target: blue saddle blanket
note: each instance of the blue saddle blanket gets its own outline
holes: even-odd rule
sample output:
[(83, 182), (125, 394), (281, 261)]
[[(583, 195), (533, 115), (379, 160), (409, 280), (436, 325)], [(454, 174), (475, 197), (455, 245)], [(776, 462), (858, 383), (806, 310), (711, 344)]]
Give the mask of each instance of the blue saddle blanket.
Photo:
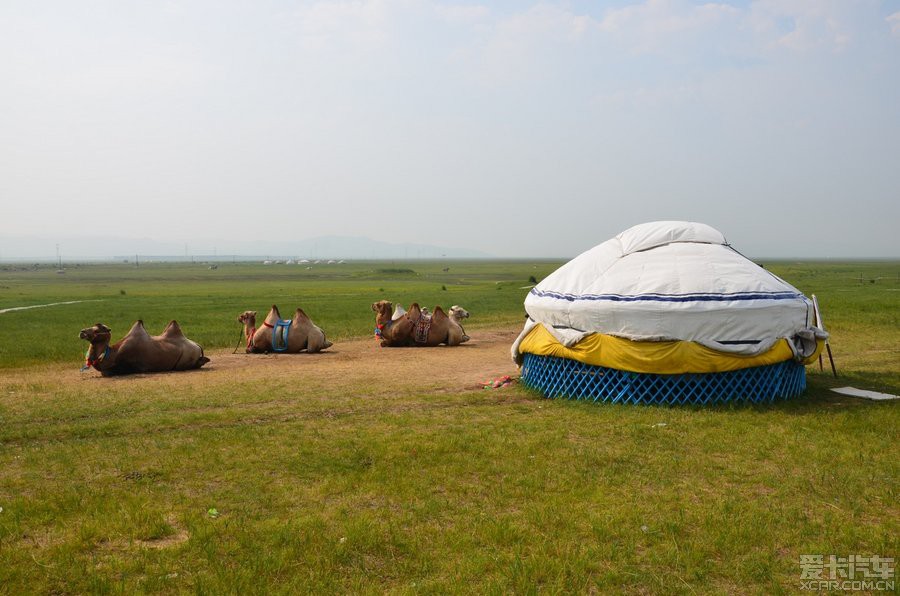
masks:
[(286, 352), (288, 349), (288, 338), (292, 320), (278, 320), (272, 329), (272, 347), (274, 352)]

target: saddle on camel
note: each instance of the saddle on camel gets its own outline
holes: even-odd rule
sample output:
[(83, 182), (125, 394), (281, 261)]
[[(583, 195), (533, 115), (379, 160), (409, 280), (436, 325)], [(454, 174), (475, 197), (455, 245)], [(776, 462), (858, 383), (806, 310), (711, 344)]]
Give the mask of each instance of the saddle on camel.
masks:
[(125, 337), (115, 344), (110, 345), (111, 329), (102, 323), (81, 330), (79, 338), (89, 341), (90, 346), (85, 356), (84, 370), (92, 367), (105, 376), (198, 369), (211, 360), (204, 356), (203, 347), (186, 337), (176, 321), (172, 320), (161, 335), (152, 336), (146, 331), (142, 320), (137, 320)]
[(375, 313), (375, 338), (381, 340), (381, 347), (408, 347), (412, 346), (433, 347), (442, 344), (456, 346), (468, 340), (460, 325), (448, 316), (439, 305), (434, 308), (433, 313), (425, 314), (417, 303), (413, 303), (406, 312), (399, 305), (395, 313), (391, 301), (381, 300), (372, 304), (372, 309)]
[(332, 342), (328, 341), (323, 330), (314, 324), (302, 309), (297, 308), (293, 319), (283, 320), (277, 306), (273, 304), (263, 323), (263, 327), (258, 329), (256, 325), (256, 311), (246, 311), (238, 317), (238, 322), (242, 323), (243, 327), (247, 353), (298, 353), (304, 350), (308, 353), (316, 353), (333, 346)]

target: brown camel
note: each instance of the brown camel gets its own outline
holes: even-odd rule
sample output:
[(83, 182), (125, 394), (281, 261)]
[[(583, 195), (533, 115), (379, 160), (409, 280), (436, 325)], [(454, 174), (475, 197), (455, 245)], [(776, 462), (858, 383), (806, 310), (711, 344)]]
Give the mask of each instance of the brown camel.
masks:
[(172, 320), (160, 336), (152, 336), (145, 330), (143, 321), (138, 320), (124, 338), (114, 345), (110, 345), (111, 329), (101, 322), (80, 331), (80, 338), (90, 342), (90, 348), (86, 357), (85, 367), (92, 367), (101, 372), (103, 376), (196, 369), (201, 367), (210, 360), (203, 355), (203, 348), (195, 342), (185, 337), (177, 322)]
[(372, 309), (376, 314), (376, 338), (380, 338), (382, 347), (420, 346), (433, 347), (442, 344), (455, 346), (469, 339), (463, 332), (462, 327), (448, 316), (440, 306), (436, 306), (430, 316), (423, 316), (422, 311), (417, 303), (413, 303), (405, 314), (401, 308), (394, 314), (392, 302), (382, 300), (372, 304)]
[(309, 353), (316, 353), (333, 346), (332, 342), (328, 341), (323, 330), (314, 324), (301, 308), (297, 308), (289, 327), (278, 324), (282, 320), (278, 308), (273, 304), (260, 330), (256, 328), (256, 311), (246, 311), (237, 318), (244, 325), (244, 334), (247, 341), (246, 349), (247, 353), (260, 353), (277, 352), (298, 353), (305, 350)]

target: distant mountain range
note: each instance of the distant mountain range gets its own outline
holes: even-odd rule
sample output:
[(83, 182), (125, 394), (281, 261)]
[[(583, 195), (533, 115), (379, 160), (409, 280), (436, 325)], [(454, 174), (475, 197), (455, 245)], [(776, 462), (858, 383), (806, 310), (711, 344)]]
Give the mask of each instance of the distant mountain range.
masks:
[(326, 236), (306, 239), (270, 241), (205, 241), (196, 245), (157, 241), (149, 238), (93, 237), (44, 238), (2, 236), (0, 240), (0, 261), (56, 261), (58, 244), (61, 260), (130, 259), (135, 257), (180, 260), (194, 258), (206, 259), (257, 258), (356, 259), (383, 259), (492, 258), (491, 254), (471, 249), (408, 243), (392, 243), (361, 237)]

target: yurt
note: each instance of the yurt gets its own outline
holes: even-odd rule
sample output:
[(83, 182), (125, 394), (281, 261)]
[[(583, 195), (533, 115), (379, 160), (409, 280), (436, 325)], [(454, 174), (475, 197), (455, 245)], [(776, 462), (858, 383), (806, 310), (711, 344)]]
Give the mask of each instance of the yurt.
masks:
[(525, 301), (526, 325), (512, 347), (513, 359), (521, 366), (521, 382), (547, 396), (622, 403), (679, 404), (710, 404), (734, 401), (765, 402), (797, 396), (806, 389), (805, 365), (815, 360), (827, 335), (815, 326), (812, 304), (800, 291), (731, 248), (722, 233), (705, 224), (679, 221), (658, 221), (635, 226), (572, 259), (531, 289)]

